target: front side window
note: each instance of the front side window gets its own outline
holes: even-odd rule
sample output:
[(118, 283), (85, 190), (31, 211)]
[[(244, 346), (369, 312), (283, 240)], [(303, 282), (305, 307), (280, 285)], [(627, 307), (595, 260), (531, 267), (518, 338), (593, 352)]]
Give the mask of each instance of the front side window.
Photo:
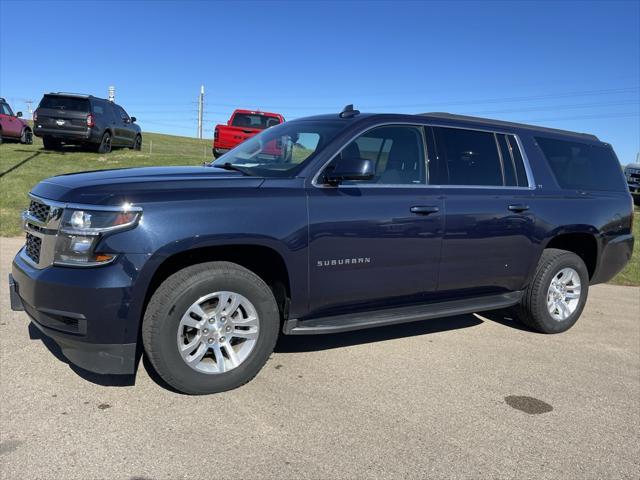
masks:
[(339, 122), (327, 121), (299, 121), (285, 123), (265, 130), (223, 155), (210, 165), (214, 167), (238, 170), (248, 175), (272, 177), (284, 177), (293, 175), (314, 154), (325, 146), (343, 128)]
[(116, 106), (116, 107), (118, 114), (124, 123), (129, 123), (130, 119), (130, 118), (126, 112), (122, 107), (118, 106)]
[(10, 107), (7, 103), (0, 103), (0, 113), (5, 115), (12, 116), (13, 116), (13, 113)]
[(421, 127), (411, 126), (396, 126), (390, 125), (375, 128), (363, 134), (346, 146), (342, 151), (327, 168), (331, 169), (335, 163), (345, 158), (354, 159), (361, 158), (371, 160), (375, 166), (375, 176), (371, 180), (343, 183), (400, 185), (425, 184), (425, 157), (423, 136)]
[(433, 127), (436, 139), (439, 156), (446, 166), (448, 173), (448, 185), (488, 186), (503, 186), (503, 173), (494, 133), (453, 128)]

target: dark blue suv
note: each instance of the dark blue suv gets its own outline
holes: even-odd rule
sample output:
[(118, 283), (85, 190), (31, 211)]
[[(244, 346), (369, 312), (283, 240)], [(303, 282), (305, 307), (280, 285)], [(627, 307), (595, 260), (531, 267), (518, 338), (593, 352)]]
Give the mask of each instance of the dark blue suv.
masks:
[(12, 308), (26, 311), (35, 326), (54, 339), (71, 362), (98, 373), (134, 374), (138, 353), (144, 352), (161, 377), (178, 390), (196, 395), (239, 387), (256, 375), (271, 354), (279, 334), (296, 335), (331, 333), (510, 307), (521, 321), (534, 330), (552, 334), (570, 329), (582, 312), (590, 285), (609, 281), (632, 257), (632, 201), (620, 166), (611, 146), (590, 135), (491, 120), (437, 113), (424, 115), (362, 114), (348, 106), (342, 113), (294, 120), (267, 130), (203, 167), (121, 169), (58, 176), (41, 182), (32, 190), (30, 207), (23, 214), (26, 244), (16, 255), (10, 280)]

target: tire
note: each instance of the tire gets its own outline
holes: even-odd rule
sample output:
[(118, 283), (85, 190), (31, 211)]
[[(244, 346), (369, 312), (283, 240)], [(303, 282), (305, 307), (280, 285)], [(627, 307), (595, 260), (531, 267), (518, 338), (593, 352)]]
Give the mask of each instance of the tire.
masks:
[(27, 128), (24, 128), (21, 133), (20, 142), (20, 143), (25, 144), (31, 144), (33, 143), (33, 139), (31, 130)]
[(221, 155), (222, 157), (222, 153), (219, 153), (217, 149), (213, 148), (212, 151), (214, 159), (218, 159)]
[(49, 137), (43, 137), (43, 146), (45, 150), (58, 150), (62, 147), (59, 141), (56, 141)]
[(0, 144), (4, 143), (3, 142), (2, 133), (0, 130)]
[[(236, 388), (250, 381), (262, 368), (273, 351), (279, 333), (280, 315), (273, 293), (261, 278), (239, 265), (227, 262), (208, 262), (187, 267), (168, 277), (153, 294), (144, 315), (142, 327), (142, 337), (145, 352), (153, 367), (163, 380), (178, 391), (189, 394), (211, 394)], [(241, 339), (234, 340), (234, 333), (229, 333), (229, 339), (219, 336), (204, 341), (204, 333), (199, 341), (193, 355), (197, 355), (201, 347), (207, 351), (197, 367), (188, 365), (178, 349), (182, 346), (196, 345), (189, 340), (182, 343), (180, 337), (181, 332), (189, 330), (182, 323), (197, 302), (220, 293), (233, 292), (249, 302), (257, 319), (257, 338), (249, 352), (237, 366), (224, 367), (231, 356), (224, 342), (245, 341)], [(220, 300), (208, 314), (215, 316), (215, 323), (212, 317), (195, 317), (202, 326), (197, 332), (205, 332), (207, 327), (211, 328), (209, 335), (215, 336), (214, 330), (219, 322), (223, 322), (225, 313), (215, 314), (222, 303)], [(226, 330), (252, 327), (239, 327), (235, 320), (227, 320)], [(219, 363), (217, 356), (224, 346), (226, 358)], [(243, 309), (230, 310), (229, 319), (237, 312), (247, 312)], [(208, 374), (195, 368), (212, 368)], [(241, 356), (244, 343), (240, 343), (239, 351), (236, 355)], [(219, 370), (219, 364), (224, 366)]]
[[(558, 249), (545, 249), (540, 259), (533, 279), (525, 291), (520, 304), (517, 308), (517, 315), (522, 323), (539, 332), (551, 334), (564, 332), (573, 326), (580, 316), (587, 300), (589, 285), (589, 275), (585, 264), (579, 256), (571, 252)], [(572, 281), (573, 285), (561, 291), (550, 287), (553, 280), (558, 282), (555, 284), (561, 286), (563, 278), (572, 278), (561, 272), (573, 271), (579, 277), (579, 286), (575, 287), (577, 279)], [(562, 307), (563, 299), (567, 300), (569, 295), (574, 295), (578, 289), (577, 303), (570, 299), (566, 311)], [(559, 307), (554, 307), (554, 297), (557, 293), (557, 299)], [(559, 318), (564, 314), (567, 318)], [(555, 308), (554, 314), (550, 311)]]
[(97, 152), (101, 154), (105, 154), (110, 153), (112, 148), (111, 139), (111, 135), (109, 132), (105, 132), (102, 137), (102, 139), (100, 143), (97, 148)]
[(141, 150), (142, 146), (142, 139), (141, 135), (136, 135), (136, 136), (131, 148), (134, 150), (139, 151)]

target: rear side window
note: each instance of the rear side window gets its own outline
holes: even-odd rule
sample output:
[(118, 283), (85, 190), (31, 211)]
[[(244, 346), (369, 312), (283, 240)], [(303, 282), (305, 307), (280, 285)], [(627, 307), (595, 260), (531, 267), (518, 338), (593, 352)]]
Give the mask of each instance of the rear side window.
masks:
[(610, 147), (543, 137), (536, 137), (537, 142), (548, 162), (561, 188), (566, 189), (577, 189), (603, 191), (618, 191), (626, 188), (622, 173), (621, 167)]
[(88, 99), (82, 98), (59, 96), (53, 96), (45, 95), (39, 105), (39, 108), (55, 109), (62, 110), (72, 111), (89, 112), (89, 103)]
[(502, 168), (495, 137), (493, 133), (461, 129), (438, 127), (434, 127), (439, 157), (445, 163), (449, 178), (447, 184), (452, 185), (489, 186), (503, 186)]

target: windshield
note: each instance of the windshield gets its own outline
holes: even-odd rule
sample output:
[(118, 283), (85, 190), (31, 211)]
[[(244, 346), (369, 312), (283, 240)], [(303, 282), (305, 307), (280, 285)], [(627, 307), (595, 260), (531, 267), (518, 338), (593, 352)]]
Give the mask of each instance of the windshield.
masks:
[(278, 117), (264, 115), (262, 114), (250, 114), (238, 113), (234, 115), (231, 126), (250, 128), (265, 129), (277, 125), (281, 122)]
[(215, 161), (210, 165), (230, 169), (234, 167), (249, 175), (281, 177), (290, 176), (300, 166), (315, 153), (321, 149), (338, 133), (342, 126), (339, 122), (326, 121), (322, 122), (310, 121), (300, 121), (287, 123), (268, 129), (242, 143)]

